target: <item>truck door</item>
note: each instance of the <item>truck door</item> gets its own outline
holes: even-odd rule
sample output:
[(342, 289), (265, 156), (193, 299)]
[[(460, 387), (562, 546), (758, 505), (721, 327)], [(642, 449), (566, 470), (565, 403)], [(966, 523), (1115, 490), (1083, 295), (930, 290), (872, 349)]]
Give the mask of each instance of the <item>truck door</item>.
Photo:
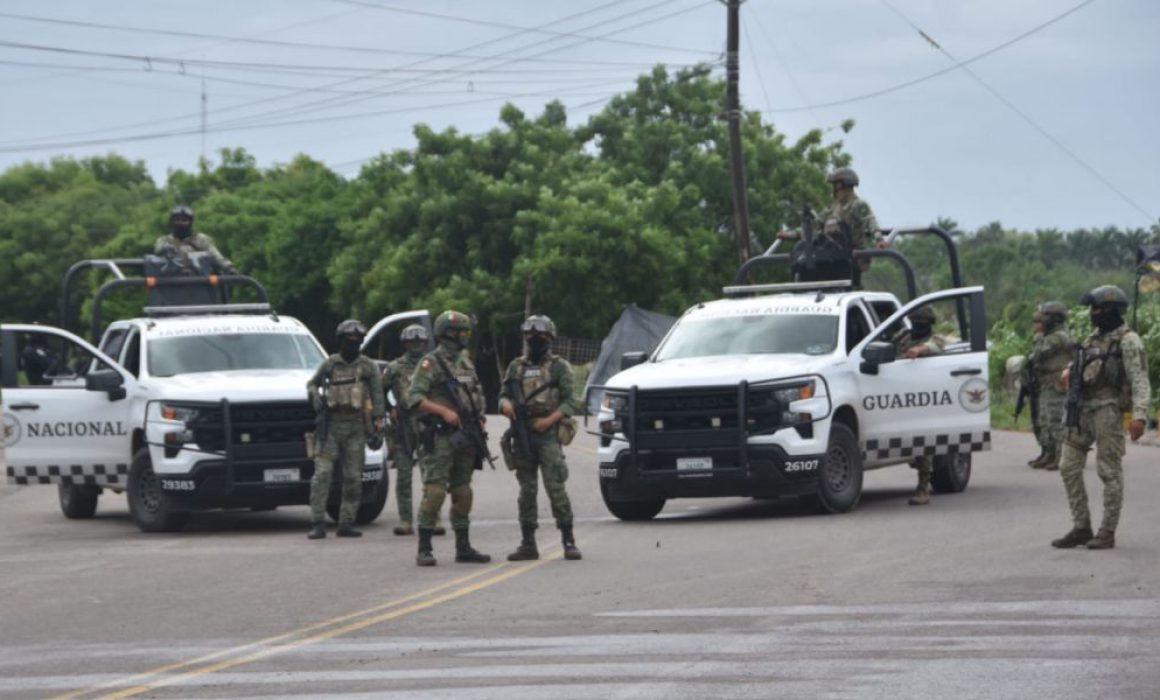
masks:
[(3, 387), (2, 434), (7, 457), (6, 476), (10, 484), (54, 483), (123, 486), (127, 475), (132, 431), (128, 395), (133, 392), (136, 380), (106, 355), (70, 332), (45, 326), (21, 324), (0, 327), (0, 383)]
[(871, 343), (890, 342), (898, 331), (907, 326), (906, 315), (913, 309), (929, 305), (936, 313), (934, 332), (946, 341), (945, 351), (941, 354), (910, 359), (898, 358), (880, 364), (863, 362), (857, 375), (861, 402), (860, 431), (865, 465), (872, 466), (901, 462), (920, 455), (941, 455), (990, 449), (990, 401), (983, 292), (981, 286), (942, 291), (920, 297), (908, 303), (886, 319), (856, 347), (850, 358), (857, 362)]
[(425, 327), (431, 340), (429, 347), (435, 347), (429, 311), (423, 310), (415, 310), (388, 315), (376, 322), (368, 331), (362, 347), (363, 353), (377, 361), (384, 362), (389, 361), (401, 355), (405, 351), (398, 336), (404, 328), (412, 323)]

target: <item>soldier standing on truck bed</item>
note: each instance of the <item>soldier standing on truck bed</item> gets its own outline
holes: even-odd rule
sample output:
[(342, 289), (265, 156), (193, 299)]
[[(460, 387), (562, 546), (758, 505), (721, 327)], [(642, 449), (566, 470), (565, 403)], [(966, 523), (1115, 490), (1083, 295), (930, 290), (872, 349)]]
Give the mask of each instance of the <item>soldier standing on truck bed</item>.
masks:
[(212, 239), (207, 234), (193, 231), (194, 214), (192, 209), (182, 203), (171, 210), (169, 218), (169, 233), (159, 237), (155, 243), (154, 250), (155, 255), (173, 258), (180, 258), (196, 252), (208, 253), (213, 262), (215, 271), (220, 274), (238, 274), (237, 268), (216, 247)]
[[(380, 374), (373, 361), (360, 353), (361, 346), (367, 331), (361, 322), (352, 319), (341, 322), (335, 330), (340, 351), (325, 359), (307, 385), (308, 395), (316, 412), (325, 414), (325, 435), (315, 435), (318, 443), (310, 499), (313, 525), (308, 535), (309, 540), (325, 538), (324, 520), (334, 462), (341, 464), (342, 476), (342, 498), (336, 535), (340, 537), (361, 537), (362, 533), (352, 528), (361, 498), (362, 474), (369, 431), (381, 431), (384, 414), (384, 396)], [(368, 402), (370, 406), (369, 422), (366, 415)]]

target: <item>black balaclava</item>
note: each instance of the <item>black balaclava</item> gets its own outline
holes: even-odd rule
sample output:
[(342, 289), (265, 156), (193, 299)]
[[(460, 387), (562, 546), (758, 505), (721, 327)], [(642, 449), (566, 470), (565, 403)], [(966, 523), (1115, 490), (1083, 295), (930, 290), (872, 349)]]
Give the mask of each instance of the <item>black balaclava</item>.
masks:
[(551, 342), (549, 338), (541, 335), (531, 335), (526, 340), (528, 351), (528, 358), (534, 363), (539, 363), (547, 353), (550, 347)]
[(343, 360), (349, 363), (357, 359), (360, 353), (361, 343), (361, 337), (346, 335), (340, 338), (339, 353)]
[(1123, 324), (1122, 310), (1120, 306), (1116, 305), (1097, 306), (1093, 305), (1090, 311), (1090, 317), (1093, 324), (1102, 335), (1114, 330)]
[(911, 318), (911, 338), (914, 340), (923, 340), (932, 335), (932, 324), (922, 320), (918, 320)]
[(173, 235), (178, 238), (182, 239), (186, 239), (192, 234), (192, 221), (184, 217), (172, 217), (170, 220), (170, 228)]
[(425, 340), (412, 340), (404, 343), (406, 356), (410, 359), (415, 360), (422, 358), (425, 353), (427, 345)]

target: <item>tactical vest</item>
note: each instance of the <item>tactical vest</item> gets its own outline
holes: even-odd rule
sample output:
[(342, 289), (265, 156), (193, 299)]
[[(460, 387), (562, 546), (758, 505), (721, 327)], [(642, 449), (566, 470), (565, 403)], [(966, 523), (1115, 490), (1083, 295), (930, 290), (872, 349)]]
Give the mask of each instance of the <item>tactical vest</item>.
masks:
[(398, 402), (404, 402), (410, 390), (410, 385), (414, 370), (418, 364), (418, 360), (413, 360), (405, 355), (398, 358), (390, 364), (391, 378), (391, 385), (384, 387), (385, 390), (394, 392)]
[(1092, 334), (1084, 343), (1083, 396), (1085, 401), (1115, 399), (1119, 401), (1121, 408), (1130, 409), (1130, 392), (1121, 347), (1121, 342), (1124, 336), (1131, 331), (1125, 324), (1111, 332), (1103, 335)]
[[(1046, 381), (1054, 385), (1058, 382), (1060, 375), (1072, 361), (1072, 354), (1065, 346), (1050, 354), (1040, 357), (1038, 352), (1033, 352), (1034, 358), (1033, 370), (1040, 379), (1041, 385)], [(1038, 341), (1037, 345), (1046, 341), (1046, 339), (1054, 335), (1064, 335), (1064, 330), (1055, 330), (1048, 334)]]
[(336, 363), (331, 367), (329, 384), (327, 392), (327, 407), (338, 413), (348, 413), (362, 411), (365, 405), (370, 398), (369, 385), (369, 377), (365, 376), (366, 372), (366, 363), (357, 361), (353, 363)]
[(445, 380), (447, 372), (451, 373), (458, 382), (457, 393), (457, 399), (464, 407), (473, 406), (481, 415), (486, 409), (482, 389), (472, 363), (461, 354), (454, 359), (452, 363), (447, 363), (437, 350), (429, 355), (439, 368), (439, 380), (432, 385), (430, 399), (447, 406), (453, 408), (447, 389)]
[(529, 416), (535, 418), (547, 416), (554, 412), (561, 405), (561, 394), (552, 377), (552, 367), (559, 358), (550, 354), (538, 365), (534, 365), (521, 361), (520, 372), (520, 380), (528, 411)]

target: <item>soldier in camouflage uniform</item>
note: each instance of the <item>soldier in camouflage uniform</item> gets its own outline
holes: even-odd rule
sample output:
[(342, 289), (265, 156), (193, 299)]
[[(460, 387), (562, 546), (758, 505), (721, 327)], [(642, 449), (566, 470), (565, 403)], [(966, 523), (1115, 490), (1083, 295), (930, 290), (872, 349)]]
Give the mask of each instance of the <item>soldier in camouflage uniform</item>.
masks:
[[(896, 357), (900, 359), (914, 359), (926, 356), (943, 354), (945, 347), (945, 339), (932, 332), (936, 317), (934, 310), (927, 305), (912, 310), (906, 315), (912, 327), (899, 330), (892, 338), (896, 348)], [(930, 498), (930, 483), (932, 467), (931, 458), (924, 455), (913, 458), (910, 462), (910, 467), (918, 471), (918, 480), (915, 492), (908, 500), (908, 504), (917, 506), (929, 504)]]
[[(870, 259), (860, 259), (855, 266), (848, 255), (879, 242), (880, 238), (877, 221), (868, 203), (856, 196), (853, 189), (859, 184), (859, 177), (852, 168), (844, 167), (835, 170), (826, 177), (831, 185), (834, 199), (815, 219), (820, 223), (821, 232), (815, 240), (815, 259), (810, 269), (796, 270), (796, 278), (803, 281), (838, 279), (850, 279), (856, 289), (861, 287), (861, 273), (869, 269)], [(777, 237), (794, 241), (800, 237), (796, 232), (782, 231)], [(799, 243), (793, 254), (799, 254), (803, 251)]]
[(237, 274), (236, 268), (216, 247), (208, 235), (193, 231), (194, 213), (187, 205), (178, 205), (171, 210), (169, 219), (170, 233), (159, 237), (155, 243), (154, 251), (156, 255), (168, 257), (183, 257), (195, 252), (204, 252), (210, 254), (216, 273)]
[[(1105, 285), (1086, 293), (1080, 303), (1089, 306), (1094, 331), (1083, 341), (1084, 365), (1076, 368), (1073, 363), (1063, 372), (1062, 381), (1066, 387), (1077, 373), (1082, 376), (1083, 384), (1078, 427), (1066, 427), (1060, 463), (1060, 471), (1068, 497), (1073, 523), (1072, 531), (1050, 543), (1056, 548), (1069, 548), (1084, 545), (1090, 549), (1109, 549), (1115, 546), (1115, 534), (1121, 510), (1123, 494), (1122, 460), (1125, 450), (1123, 412), (1130, 410), (1132, 419), (1127, 432), (1135, 443), (1145, 431), (1151, 391), (1148, 377), (1147, 356), (1141, 338), (1125, 324), (1123, 315), (1129, 304), (1127, 294), (1117, 286)], [(1104, 485), (1104, 505), (1103, 520), (1098, 533), (1093, 537), (1083, 474), (1087, 453), (1094, 443), (1096, 447), (1097, 473)]]
[(440, 508), (449, 492), (452, 500), (450, 521), (456, 537), (456, 562), (487, 563), (492, 559), (471, 546), (469, 536), (470, 515), (473, 498), (471, 483), (477, 460), (482, 457), (459, 431), (461, 421), (450, 392), (454, 390), (461, 405), (473, 406), (482, 417), (485, 405), (478, 375), (466, 352), (471, 336), (473, 324), (470, 317), (455, 311), (446, 311), (437, 318), (433, 327), (438, 346), (420, 361), (413, 374), (406, 402), (410, 409), (423, 416), (419, 447), (420, 467), (424, 488), (418, 519), (419, 535), (417, 562), (418, 566), (434, 566), (437, 562), (433, 554), (431, 540)]
[(575, 396), (572, 367), (567, 360), (550, 352), (551, 341), (556, 337), (556, 327), (547, 315), (530, 316), (522, 326), (526, 347), (525, 354), (509, 363), (500, 394), (500, 411), (514, 422), (516, 418), (513, 393), (509, 382), (518, 382), (527, 409), (530, 456), (521, 455), (510, 431), (505, 436), (505, 456), (519, 483), (518, 509), (522, 538), (520, 545), (508, 557), (509, 561), (535, 560), (539, 558), (536, 542), (538, 474), (542, 471), (545, 488), (557, 526), (561, 533), (565, 559), (578, 560), (583, 557), (574, 540), (572, 507), (565, 488), (568, 472), (560, 437), (561, 422), (569, 420), (579, 409)]
[[(412, 503), (412, 474), (415, 464), (415, 452), (419, 440), (415, 418), (405, 407), (404, 403), (408, 394), (412, 374), (427, 350), (429, 336), (426, 328), (418, 324), (410, 324), (401, 331), (400, 338), (405, 350), (404, 354), (389, 363), (383, 370), (382, 381), (385, 390), (392, 393), (395, 405), (390, 408), (388, 413), (392, 428), (387, 431), (388, 448), (396, 473), (396, 498), (400, 524), (393, 529), (394, 535), (405, 536), (414, 534)], [(404, 430), (407, 434), (407, 444), (411, 450), (405, 449), (400, 434)], [(445, 530), (437, 523), (433, 534), (440, 535), (445, 534)]]
[(1068, 308), (1059, 301), (1049, 301), (1038, 306), (1037, 315), (1041, 318), (1042, 332), (1035, 339), (1032, 351), (1028, 359), (1030, 373), (1034, 373), (1038, 385), (1037, 410), (1038, 423), (1036, 435), (1044, 455), (1031, 463), (1032, 468), (1053, 471), (1059, 469), (1059, 457), (1063, 439), (1063, 414), (1066, 395), (1061, 379), (1061, 373), (1071, 362), (1074, 343), (1066, 324)]
[[(310, 496), (313, 526), (308, 539), (321, 539), (327, 535), (323, 526), (333, 468), (336, 461), (342, 465), (342, 499), (336, 535), (340, 537), (361, 537), (361, 533), (352, 528), (361, 499), (362, 477), (369, 429), (381, 431), (384, 414), (383, 390), (379, 372), (373, 361), (361, 354), (360, 349), (367, 330), (358, 320), (345, 320), (335, 330), (340, 350), (326, 359), (307, 383), (308, 396), (316, 412), (326, 411), (327, 417), (327, 435), (320, 436)], [(369, 425), (367, 413), (368, 403), (370, 408)]]

